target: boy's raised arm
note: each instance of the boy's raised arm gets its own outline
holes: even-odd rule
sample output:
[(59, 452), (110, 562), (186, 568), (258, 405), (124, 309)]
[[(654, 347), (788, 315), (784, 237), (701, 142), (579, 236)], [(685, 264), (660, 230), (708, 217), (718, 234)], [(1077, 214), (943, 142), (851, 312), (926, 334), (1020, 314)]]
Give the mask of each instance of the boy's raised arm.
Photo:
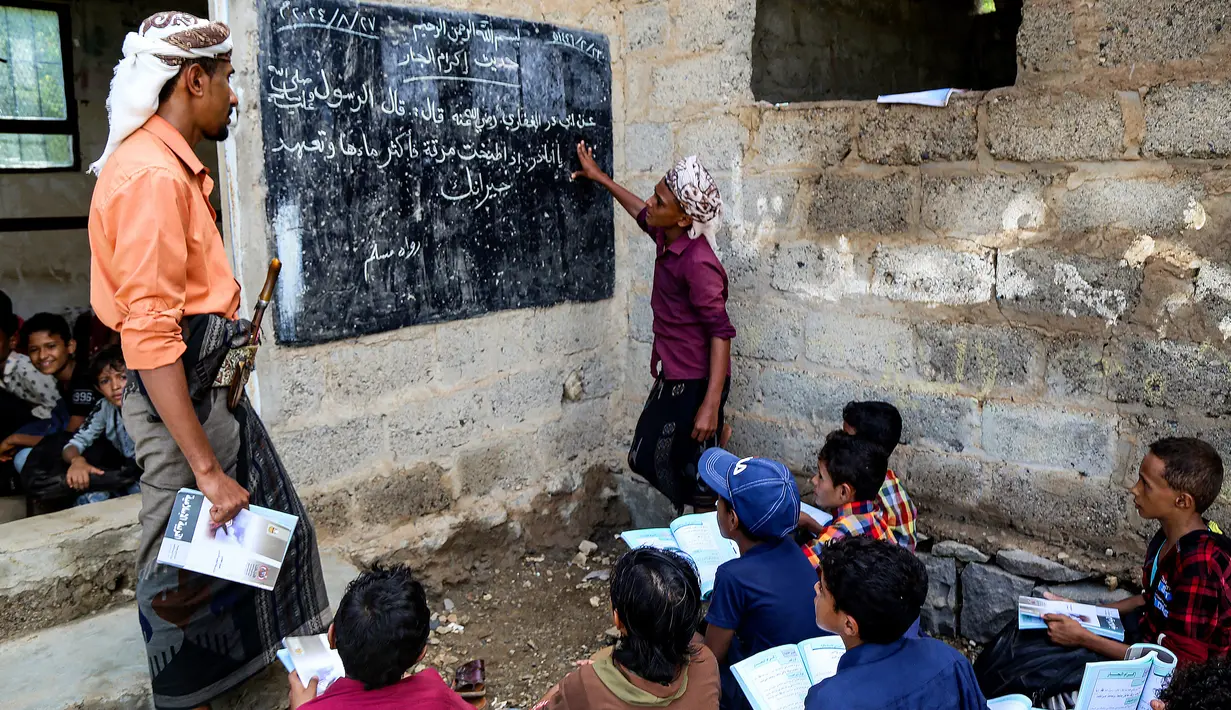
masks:
[(633, 219), (637, 218), (646, 206), (645, 201), (617, 183), (599, 167), (593, 157), (592, 149), (582, 141), (576, 146), (581, 169), (572, 173), (572, 178), (584, 177), (599, 184), (608, 190), (628, 213)]

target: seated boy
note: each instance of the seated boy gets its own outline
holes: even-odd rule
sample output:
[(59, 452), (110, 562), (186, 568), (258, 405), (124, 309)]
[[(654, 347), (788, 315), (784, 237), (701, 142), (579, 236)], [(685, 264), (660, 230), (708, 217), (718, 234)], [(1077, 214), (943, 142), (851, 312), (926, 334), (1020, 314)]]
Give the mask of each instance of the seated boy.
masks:
[(718, 496), (718, 524), (723, 536), (736, 542), (741, 557), (724, 563), (717, 570), (704, 641), (721, 665), (722, 709), (748, 707), (746, 699), (730, 671), (731, 664), (778, 645), (793, 644), (819, 635), (812, 609), (813, 568), (790, 536), (799, 519), (799, 493), (792, 474), (783, 464), (767, 459), (754, 458), (742, 459), (724, 450), (712, 448), (703, 453), (698, 465), (701, 480)]
[(17, 316), (4, 308), (4, 303), (0, 301), (0, 389), (16, 397), (29, 405), (31, 415), (36, 419), (48, 419), (59, 398), (55, 379), (38, 371), (28, 356), (16, 351), (19, 335)]
[[(877, 401), (849, 402), (843, 410), (843, 431), (861, 440), (873, 442), (883, 448), (887, 456), (892, 456), (901, 438), (902, 418), (896, 407), (889, 403)], [(892, 532), (897, 544), (914, 551), (917, 544), (916, 526), (917, 510), (894, 471), (889, 469), (878, 496), (886, 523)]]
[(1231, 658), (1212, 659), (1205, 663), (1182, 666), (1176, 670), (1167, 686), (1161, 692), (1158, 699), (1151, 701), (1152, 710), (1223, 710), (1231, 707)]
[[(1175, 653), (1182, 664), (1231, 654), (1231, 542), (1201, 516), (1219, 496), (1224, 478), (1223, 462), (1213, 447), (1196, 438), (1166, 438), (1152, 443), (1140, 466), (1138, 480), (1131, 490), (1138, 513), (1145, 519), (1158, 520), (1160, 527), (1147, 549), (1142, 578), (1143, 593), (1110, 605), (1122, 613), (1141, 611), (1141, 640), (1162, 645)], [(1064, 647), (1082, 647), (1108, 658), (1123, 659), (1128, 645), (1095, 635), (1065, 615), (1045, 615), (1051, 640)]]
[(550, 690), (534, 710), (632, 710), (649, 706), (677, 710), (713, 710), (719, 703), (720, 690), (718, 665), (708, 648), (695, 642), (694, 633), (702, 605), (698, 579), (691, 562), (674, 552), (641, 547), (626, 553), (617, 561), (611, 577), (610, 596), (615, 627), (621, 633), (616, 645), (602, 650)]
[(937, 710), (986, 710), (987, 706), (969, 662), (963, 655), (940, 640), (903, 636), (921, 611), (927, 594), (928, 578), (925, 566), (912, 553), (888, 541), (853, 535), (836, 541), (827, 547), (818, 567), (815, 591), (815, 618), (818, 626), (841, 637), (846, 649), (838, 664), (837, 674), (810, 688), (804, 710)]
[(868, 536), (876, 539), (897, 542), (895, 534), (887, 519), (878, 495), (886, 479), (888, 468), (888, 454), (879, 446), (839, 430), (829, 434), (818, 455), (818, 470), (813, 479), (815, 505), (834, 517), (828, 524), (821, 525), (808, 516), (802, 514), (798, 523), (817, 538), (804, 549), (812, 565), (816, 566), (826, 544), (850, 536)]
[[(123, 395), (127, 380), (127, 371), (120, 346), (108, 346), (97, 354), (91, 368), (102, 397), (81, 426), (62, 450), (62, 459), (68, 466), (66, 478), (69, 488), (86, 492), (91, 486), (91, 477), (105, 473), (85, 459), (85, 452), (103, 437), (135, 469), (135, 446), (125, 429), (121, 414)], [(76, 500), (75, 505), (83, 505), (140, 492), (139, 484), (134, 481), (121, 489), (113, 491), (92, 491), (82, 493)]]
[(403, 678), (404, 674), (424, 658), (429, 632), (430, 613), (423, 588), (406, 566), (387, 567), (377, 566), (361, 574), (348, 585), (328, 632), (329, 644), (337, 650), (346, 670), (346, 676), (337, 680), (318, 698), (316, 694), (317, 680), (313, 679), (305, 689), (293, 671), (290, 675), (290, 709), (327, 710), (392, 710), (406, 708), (421, 708), (425, 710), (474, 710), (448, 686), (433, 668)]
[(20, 341), (30, 359), (39, 372), (54, 377), (60, 398), (48, 423), (36, 432), (23, 431), (11, 435), (0, 443), (0, 459), (12, 459), (17, 470), (21, 472), (30, 449), (38, 444), (45, 435), (61, 432), (75, 432), (93, 408), (99, 396), (95, 389), (89, 368), (79, 365), (75, 356), (76, 346), (67, 322), (63, 317), (48, 313), (39, 313), (27, 320), (22, 328)]

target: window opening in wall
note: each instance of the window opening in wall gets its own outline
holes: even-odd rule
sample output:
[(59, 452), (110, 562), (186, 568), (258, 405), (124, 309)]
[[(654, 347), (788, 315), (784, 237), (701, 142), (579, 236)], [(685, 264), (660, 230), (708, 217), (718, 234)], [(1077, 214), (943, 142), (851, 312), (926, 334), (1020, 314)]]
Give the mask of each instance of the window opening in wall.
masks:
[(1023, 0), (758, 0), (752, 51), (753, 60), (752, 89), (756, 99), (774, 102), (874, 99), (880, 95), (944, 88), (983, 90), (1012, 85), (1016, 79), (1016, 45)]
[(0, 0), (0, 170), (70, 170), (79, 168), (76, 109), (72, 88), (71, 51), (68, 6)]

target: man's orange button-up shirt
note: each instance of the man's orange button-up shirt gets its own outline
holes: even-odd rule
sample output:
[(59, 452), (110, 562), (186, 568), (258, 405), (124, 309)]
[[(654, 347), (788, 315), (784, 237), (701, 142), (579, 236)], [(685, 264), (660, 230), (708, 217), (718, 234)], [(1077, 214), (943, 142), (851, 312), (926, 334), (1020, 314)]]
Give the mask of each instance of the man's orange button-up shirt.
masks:
[(215, 183), (181, 134), (160, 116), (154, 116), (122, 143), (105, 164), (93, 193), (88, 224), (91, 253), (91, 304), (99, 320), (119, 333), (128, 368), (145, 371), (174, 363), (185, 351), (180, 325), (182, 317), (211, 313), (234, 319), (239, 306), (240, 287), (234, 277), (216, 221), (216, 213), (207, 200)]

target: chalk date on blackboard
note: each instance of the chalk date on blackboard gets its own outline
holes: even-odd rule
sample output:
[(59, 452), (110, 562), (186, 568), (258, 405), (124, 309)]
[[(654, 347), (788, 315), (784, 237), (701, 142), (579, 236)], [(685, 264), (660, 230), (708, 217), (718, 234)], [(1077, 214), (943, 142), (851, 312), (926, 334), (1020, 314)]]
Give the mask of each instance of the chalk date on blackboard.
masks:
[(350, 2), (262, 0), (259, 63), (268, 216), (283, 269), (276, 304), (276, 338), (286, 344), (311, 344), (420, 324), (461, 319), (501, 310), (610, 298), (615, 284), (612, 200), (591, 182), (570, 180), (578, 140), (592, 145), (602, 168), (612, 170), (611, 72), (608, 41), (602, 35), (517, 20), (436, 10)]

